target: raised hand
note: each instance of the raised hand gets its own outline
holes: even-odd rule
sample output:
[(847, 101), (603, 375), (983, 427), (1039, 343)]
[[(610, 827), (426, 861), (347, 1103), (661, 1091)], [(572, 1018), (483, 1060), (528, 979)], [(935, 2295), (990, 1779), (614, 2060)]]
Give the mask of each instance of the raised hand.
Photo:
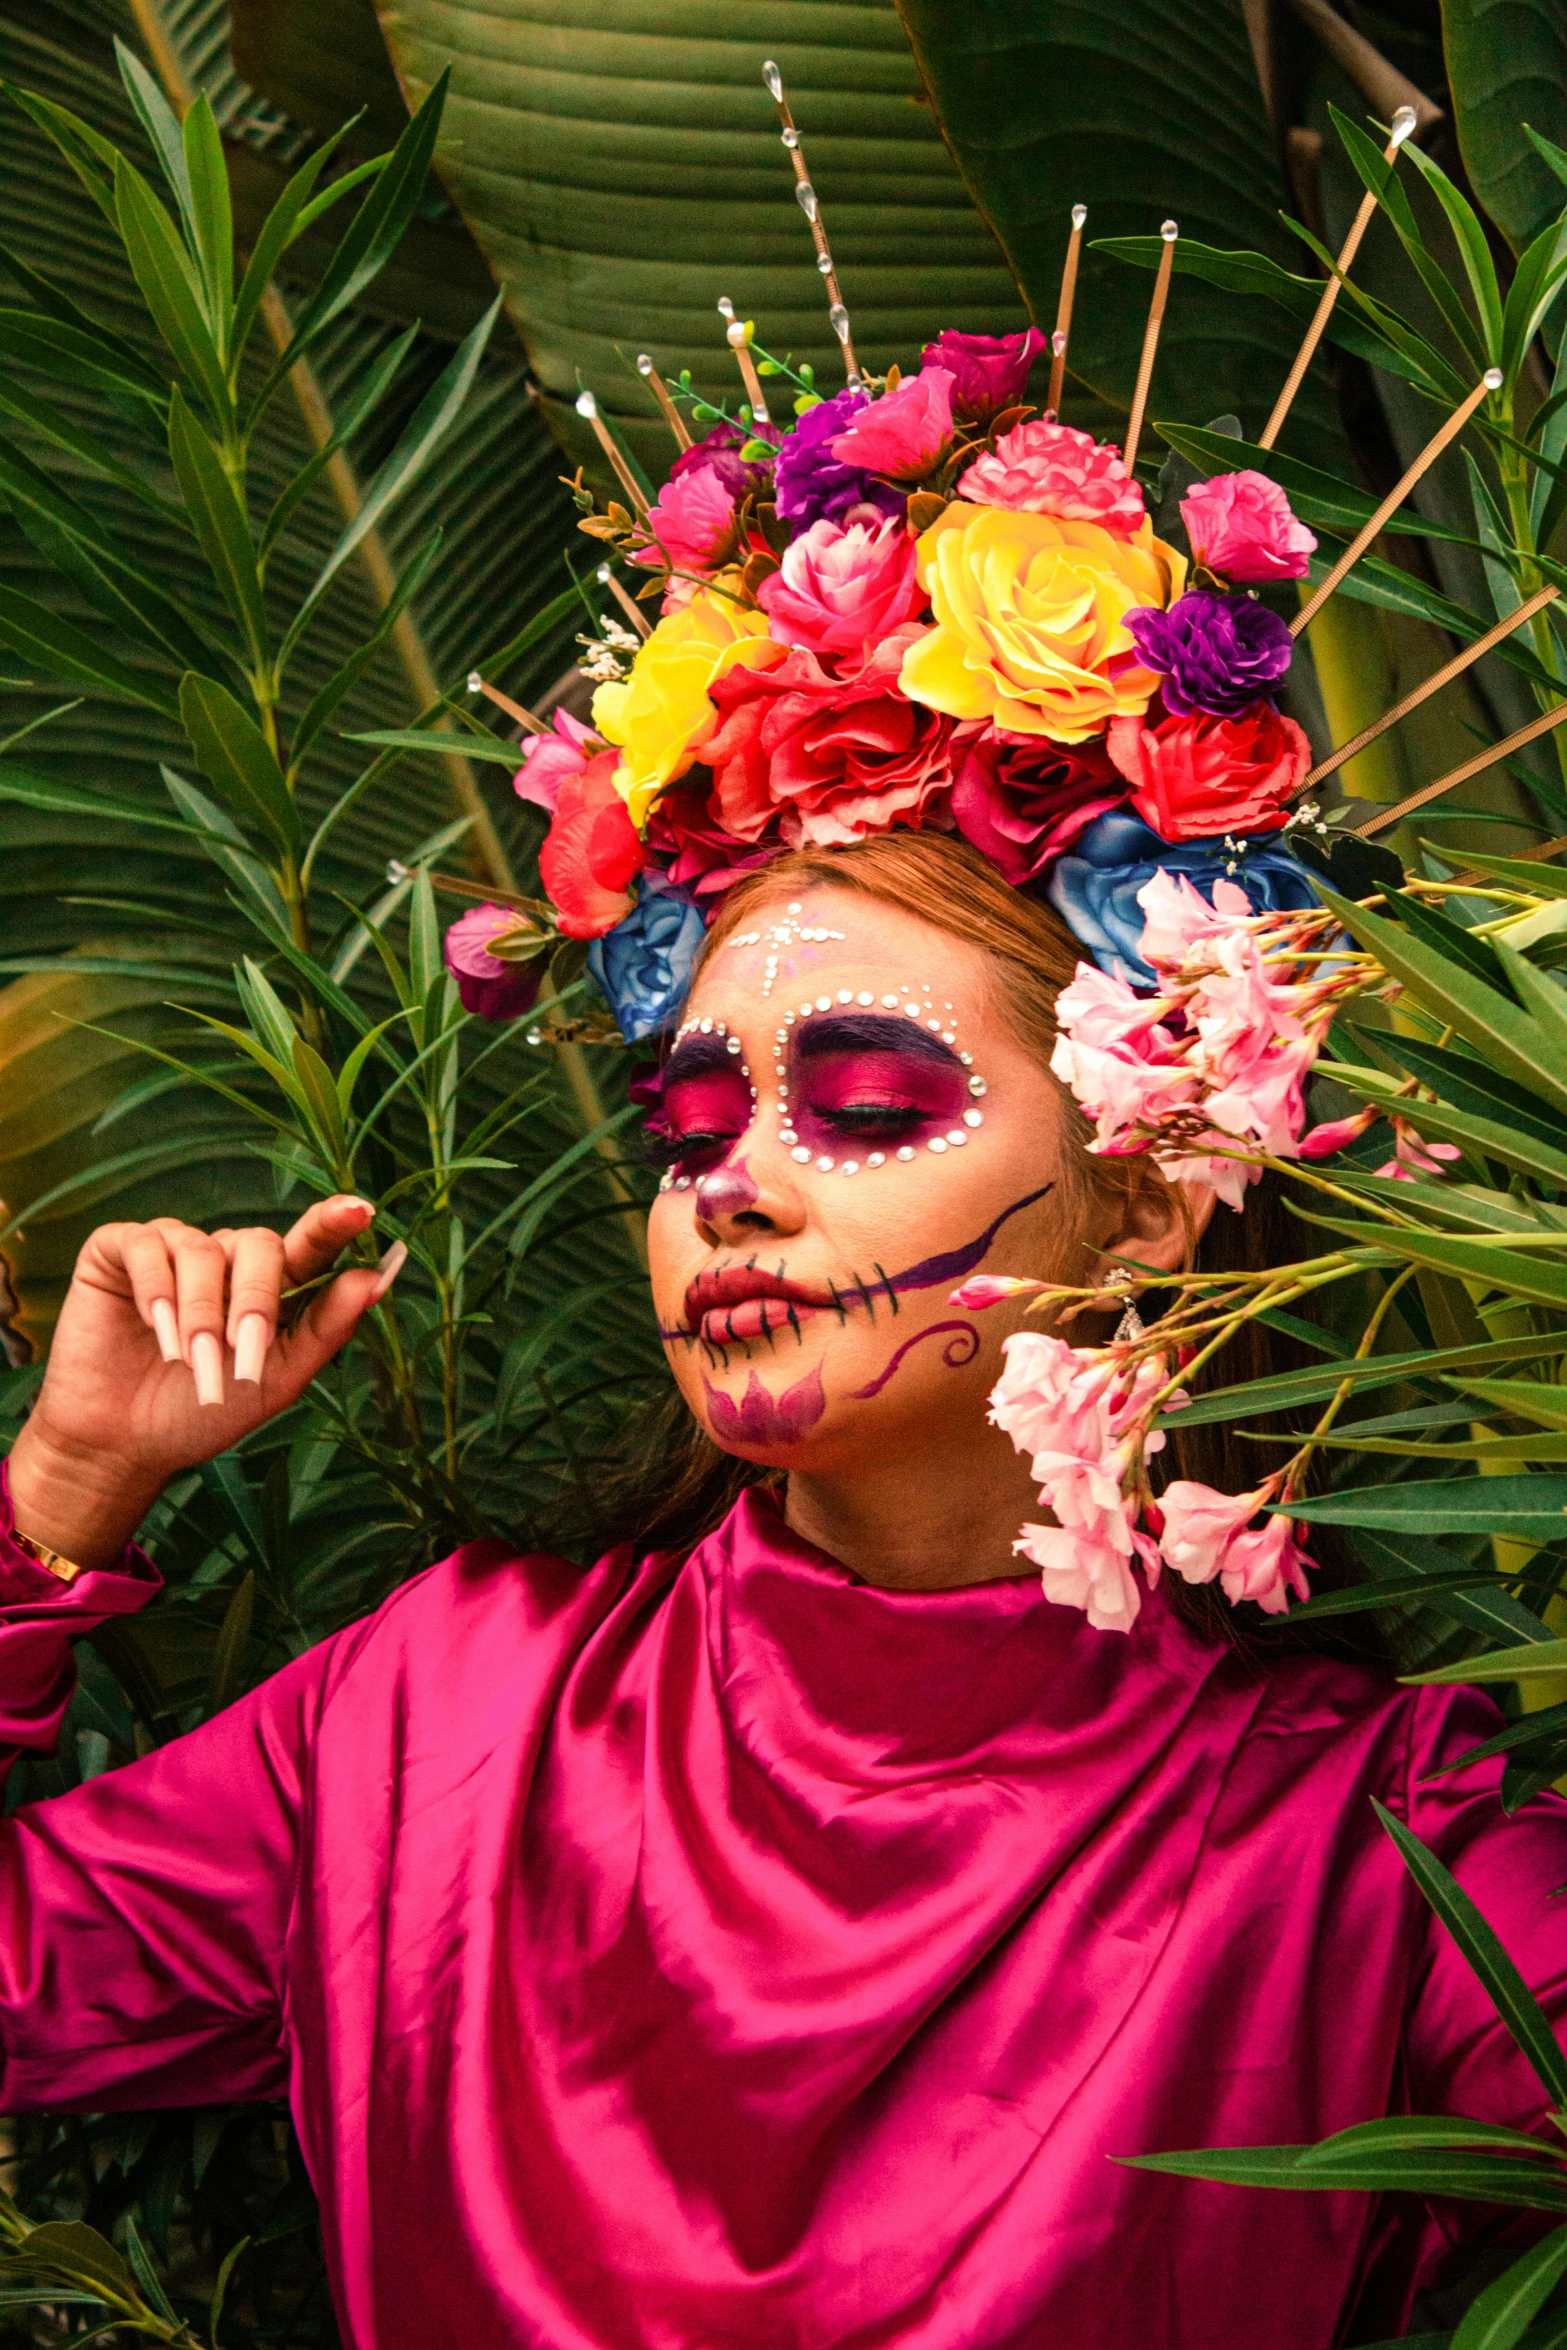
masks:
[(106, 1225), (92, 1234), (80, 1254), (58, 1325), (41, 1393), (10, 1458), (8, 1471), (18, 1530), (89, 1568), (114, 1559), (169, 1476), (223, 1451), (288, 1406), (350, 1337), (364, 1312), (386, 1292), (407, 1254), (399, 1242), (377, 1265), (352, 1267), (315, 1293), (291, 1327), (280, 1330), (282, 1293), (324, 1275), (374, 1218), (369, 1202), (342, 1195), (314, 1204), (284, 1236), (260, 1227), (209, 1234), (171, 1219)]

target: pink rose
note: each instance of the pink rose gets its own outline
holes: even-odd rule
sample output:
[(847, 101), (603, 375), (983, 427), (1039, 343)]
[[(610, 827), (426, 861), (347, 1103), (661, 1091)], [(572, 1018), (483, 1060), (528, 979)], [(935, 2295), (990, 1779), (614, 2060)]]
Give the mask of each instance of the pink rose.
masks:
[(605, 747), (591, 729), (559, 708), (552, 717), (553, 732), (532, 736), (521, 746), (521, 764), (512, 780), (517, 796), (553, 814), (563, 780), (581, 774), (591, 758)]
[(851, 678), (833, 677), (810, 650), (797, 646), (773, 669), (734, 669), (710, 689), (721, 719), (701, 752), (714, 771), (716, 801), (725, 829), (749, 844), (776, 827), (789, 847), (846, 845), (897, 823), (918, 827), (940, 817), (951, 781), (952, 719), (908, 700), (897, 683), (901, 661), (916, 628), (906, 624), (876, 645), (862, 668)]
[(657, 543), (632, 557), (635, 563), (658, 569), (665, 563), (679, 572), (712, 570), (733, 548), (737, 503), (715, 467), (706, 466), (685, 471), (666, 482), (646, 522)]
[(1112, 718), (1105, 737), (1110, 760), (1133, 787), (1131, 807), (1162, 839), (1173, 843), (1228, 832), (1239, 834), (1279, 830), (1287, 820), (1289, 804), (1311, 764), (1310, 742), (1299, 725), (1267, 701), (1259, 701), (1237, 718), (1204, 714), (1164, 717), (1151, 726), (1138, 717)]
[(719, 895), (741, 877), (766, 865), (783, 851), (783, 842), (776, 830), (754, 842), (740, 840), (725, 829), (706, 775), (690, 777), (667, 790), (656, 804), (645, 827), (644, 844), (653, 860), (671, 881), (691, 892), (710, 919)]
[(981, 454), (960, 478), (959, 495), (972, 504), (1037, 512), (1059, 519), (1094, 522), (1120, 538), (1131, 538), (1145, 518), (1144, 494), (1112, 444), (1097, 444), (1089, 433), (1039, 419), (1024, 422), (999, 439), (994, 450)]
[(537, 927), (520, 911), (487, 902), (476, 905), (450, 925), (443, 943), (443, 961), (456, 984), (464, 1010), (492, 1023), (514, 1018), (530, 1009), (537, 996), (548, 957), (538, 956), (516, 963), (489, 952), (490, 942), (501, 935), (532, 931)]
[(870, 646), (921, 611), (926, 599), (917, 579), (915, 545), (899, 519), (877, 519), (873, 527), (857, 521), (847, 527), (823, 518), (794, 540), (783, 555), (780, 570), (763, 581), (756, 593), (775, 639), (822, 654), (837, 653), (863, 657)]
[(896, 389), (859, 411), (850, 427), (830, 441), (831, 454), (840, 462), (896, 481), (915, 480), (929, 472), (953, 435), (951, 392), (954, 378), (948, 368), (933, 366), (903, 380)]
[(1010, 738), (987, 726), (981, 731), (961, 730), (951, 808), (956, 827), (1015, 887), (1038, 877), (1067, 849), (1094, 818), (1121, 803), (1126, 791), (1099, 742), (1067, 747), (1041, 737)]
[(1230, 581), (1243, 584), (1305, 577), (1309, 558), (1318, 543), (1313, 533), (1295, 518), (1283, 490), (1260, 473), (1242, 469), (1196, 485), (1181, 502), (1180, 511), (1191, 544), (1193, 567), (1203, 566)]
[(951, 398), (954, 413), (964, 421), (981, 422), (1022, 399), (1033, 362), (1045, 349), (1044, 336), (1032, 326), (1023, 332), (997, 337), (945, 329), (921, 353), (922, 368), (940, 366), (949, 369), (954, 377)]

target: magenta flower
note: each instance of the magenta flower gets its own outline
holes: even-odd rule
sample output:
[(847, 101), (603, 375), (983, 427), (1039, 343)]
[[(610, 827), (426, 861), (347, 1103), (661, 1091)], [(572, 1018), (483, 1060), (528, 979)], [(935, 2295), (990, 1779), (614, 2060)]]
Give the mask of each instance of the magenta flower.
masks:
[(591, 729), (560, 708), (553, 715), (551, 732), (532, 736), (521, 746), (521, 764), (513, 777), (513, 787), (519, 797), (553, 814), (562, 782), (581, 773), (592, 758), (605, 747)]
[(968, 1310), (980, 1311), (1018, 1296), (1034, 1294), (1041, 1285), (1036, 1281), (1000, 1276), (973, 1275), (952, 1292), (949, 1301)]
[(785, 550), (780, 570), (763, 581), (757, 592), (775, 640), (819, 653), (865, 656), (869, 648), (921, 611), (926, 599), (917, 579), (915, 545), (898, 518), (879, 521), (873, 528), (857, 522), (847, 528), (825, 518), (813, 524)]
[(490, 942), (501, 935), (534, 930), (534, 925), (519, 911), (484, 901), (458, 918), (446, 931), (442, 955), (466, 1011), (492, 1023), (515, 1018), (531, 1009), (538, 994), (546, 959), (541, 955), (515, 964), (489, 952)]
[(1008, 739), (987, 726), (965, 743), (956, 763), (951, 813), (958, 830), (1016, 887), (1045, 873), (1098, 815), (1122, 803), (1126, 788), (1099, 743), (1062, 746), (1042, 737)]
[(1175, 717), (1201, 713), (1234, 718), (1271, 694), (1289, 672), (1294, 644), (1287, 623), (1253, 597), (1192, 590), (1180, 596), (1166, 611), (1146, 606), (1127, 613), (1126, 624), (1145, 666), (1159, 674), (1164, 708)]
[(1378, 1107), (1372, 1106), (1359, 1112), (1314, 1126), (1302, 1136), (1298, 1148), (1302, 1159), (1317, 1159), (1335, 1154), (1363, 1135), (1382, 1113)]
[(714, 425), (702, 439), (680, 453), (670, 468), (671, 481), (702, 471), (712, 471), (738, 506), (751, 491), (760, 494), (768, 486), (771, 470), (770, 460), (743, 460), (738, 452), (749, 439), (767, 437), (766, 432), (757, 432), (726, 417)]
[(951, 404), (954, 415), (964, 423), (982, 423), (1022, 399), (1033, 360), (1045, 349), (1044, 337), (1032, 326), (1020, 333), (999, 337), (945, 330), (921, 352), (921, 369), (941, 367), (952, 376)]
[(1045, 514), (1057, 519), (1094, 522), (1121, 539), (1131, 538), (1145, 519), (1144, 495), (1113, 444), (1097, 444), (1087, 432), (1032, 418), (1000, 437), (994, 450), (983, 453), (961, 476), (958, 494), (969, 503)]
[(832, 442), (869, 403), (863, 391), (847, 389), (809, 409), (782, 441), (775, 466), (775, 503), (780, 518), (803, 527), (825, 518), (837, 522), (867, 519), (856, 510), (867, 506), (877, 513), (902, 515), (906, 495), (879, 481), (857, 464), (843, 464), (832, 454)]
[(835, 435), (829, 446), (838, 461), (901, 482), (915, 481), (931, 471), (953, 436), (952, 374), (939, 365), (902, 380), (896, 389), (859, 412), (847, 430)]
[(703, 467), (670, 476), (647, 518), (647, 526), (657, 543), (631, 558), (640, 565), (658, 569), (665, 563), (676, 572), (700, 572), (714, 569), (735, 550), (737, 501), (715, 467)]
[(1196, 485), (1181, 502), (1180, 511), (1191, 545), (1193, 563), (1243, 585), (1305, 577), (1317, 542), (1314, 534), (1295, 518), (1283, 491), (1259, 472), (1242, 469)]
[(1379, 1177), (1412, 1182), (1420, 1176), (1437, 1177), (1443, 1172), (1442, 1162), (1453, 1163), (1463, 1156), (1458, 1146), (1444, 1143), (1428, 1143), (1407, 1120), (1394, 1116), (1392, 1122), (1395, 1138), (1395, 1156), (1374, 1171)]

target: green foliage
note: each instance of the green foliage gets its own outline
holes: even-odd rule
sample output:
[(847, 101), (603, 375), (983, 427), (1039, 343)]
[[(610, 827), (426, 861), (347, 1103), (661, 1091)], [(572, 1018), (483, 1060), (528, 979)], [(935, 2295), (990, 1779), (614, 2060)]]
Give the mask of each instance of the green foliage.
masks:
[(1484, 208), (1517, 250), (1522, 251), (1555, 214), (1560, 202), (1553, 170), (1527, 134), (1532, 130), (1567, 148), (1567, 26), (1553, 0), (1442, 0), (1442, 28), (1460, 146), (1470, 180)]

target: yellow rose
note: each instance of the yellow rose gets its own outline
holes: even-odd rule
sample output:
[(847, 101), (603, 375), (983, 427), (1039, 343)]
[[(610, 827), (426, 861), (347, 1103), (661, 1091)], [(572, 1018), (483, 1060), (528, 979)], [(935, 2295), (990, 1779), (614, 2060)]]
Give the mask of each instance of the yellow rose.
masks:
[(1130, 540), (1113, 535), (1099, 524), (960, 502), (953, 502), (917, 542), (918, 573), (931, 598), (936, 625), (908, 649), (899, 680), (909, 698), (959, 718), (989, 720), (1002, 729), (1070, 743), (1098, 736), (1115, 717), (1142, 714), (1158, 680), (1139, 663), (1124, 617), (1133, 608), (1169, 606), (1185, 585), (1186, 559), (1155, 537), (1146, 516)]
[(707, 693), (711, 684), (739, 664), (766, 667), (785, 657), (787, 648), (769, 638), (766, 615), (700, 589), (686, 606), (663, 617), (638, 652), (628, 679), (599, 685), (593, 700), (593, 724), (605, 740), (625, 751), (615, 781), (633, 822), (640, 831), (659, 796), (692, 765), (701, 742), (716, 723), (718, 714)]

